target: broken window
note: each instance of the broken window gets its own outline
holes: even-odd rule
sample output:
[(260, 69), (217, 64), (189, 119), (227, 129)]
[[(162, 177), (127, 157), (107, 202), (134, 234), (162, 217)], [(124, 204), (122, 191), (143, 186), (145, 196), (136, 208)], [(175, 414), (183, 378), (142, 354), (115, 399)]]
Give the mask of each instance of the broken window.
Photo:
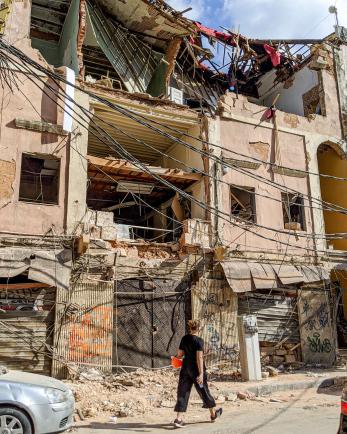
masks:
[(284, 228), (291, 230), (298, 230), (302, 231), (305, 230), (304, 205), (303, 201), (303, 197), (299, 195), (284, 193), (282, 193), (282, 204), (284, 224)]
[(58, 204), (58, 194), (59, 178), (60, 160), (50, 156), (39, 156), (39, 157), (28, 154), (23, 154), (22, 157), (19, 194), (19, 200), (29, 202), (51, 204)]
[(254, 223), (256, 222), (255, 195), (255, 189), (247, 187), (241, 187), (231, 186), (231, 215), (243, 221)]

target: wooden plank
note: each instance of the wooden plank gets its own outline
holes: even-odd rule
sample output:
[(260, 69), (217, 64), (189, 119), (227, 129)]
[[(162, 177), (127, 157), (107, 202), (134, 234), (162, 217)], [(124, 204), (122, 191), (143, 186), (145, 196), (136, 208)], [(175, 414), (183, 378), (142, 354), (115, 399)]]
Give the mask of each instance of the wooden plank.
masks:
[[(87, 157), (89, 164), (94, 166), (101, 167), (104, 171), (112, 173), (117, 173), (121, 168), (122, 172), (125, 172), (144, 175), (142, 176), (147, 177), (151, 177), (142, 170), (133, 165), (129, 164), (124, 164), (124, 161), (120, 160), (116, 160), (97, 157), (89, 155)], [(162, 173), (163, 168), (152, 168), (151, 170), (152, 172), (165, 178), (169, 176), (176, 179), (180, 180), (182, 179), (194, 181), (198, 181), (201, 179), (201, 175), (197, 173), (191, 173), (180, 171), (171, 170), (169, 174), (165, 173)]]
[(245, 210), (247, 209), (242, 203), (232, 192), (231, 190), (230, 193), (233, 199)]
[(19, 289), (29, 289), (34, 288), (32, 289), (41, 288), (48, 288), (52, 287), (51, 285), (43, 283), (38, 283), (40, 282), (36, 283), (26, 283), (6, 284), (0, 284), (0, 289), (6, 289), (10, 290)]

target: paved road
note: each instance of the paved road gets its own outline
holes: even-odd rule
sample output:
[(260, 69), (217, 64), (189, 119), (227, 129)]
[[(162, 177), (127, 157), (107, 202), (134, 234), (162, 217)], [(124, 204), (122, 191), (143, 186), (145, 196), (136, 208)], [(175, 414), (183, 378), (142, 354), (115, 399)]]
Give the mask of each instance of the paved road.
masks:
[[(217, 422), (213, 424), (206, 422), (195, 422), (191, 419), (184, 429), (179, 430), (179, 432), (190, 434), (249, 434), (253, 433), (260, 434), (337, 434), (339, 411), (338, 405), (325, 407), (313, 407), (302, 405), (285, 403), (285, 405), (276, 404), (276, 407), (268, 406), (266, 407), (235, 411), (226, 411), (222, 418)], [(77, 434), (109, 434), (120, 433), (135, 434), (142, 433), (165, 434), (174, 428), (164, 422), (162, 423), (142, 423), (137, 421), (131, 422), (121, 421), (115, 424), (111, 423), (92, 423), (86, 427), (77, 428)]]

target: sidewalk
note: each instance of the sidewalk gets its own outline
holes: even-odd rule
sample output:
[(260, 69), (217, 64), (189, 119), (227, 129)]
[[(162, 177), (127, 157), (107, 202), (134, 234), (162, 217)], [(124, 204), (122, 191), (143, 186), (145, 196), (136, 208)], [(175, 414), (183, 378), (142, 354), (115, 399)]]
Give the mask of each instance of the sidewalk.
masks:
[[(310, 389), (274, 393), (269, 397), (247, 399), (242, 401), (238, 399), (233, 402), (225, 402), (222, 406), (224, 411), (221, 419), (214, 424), (210, 424), (207, 410), (201, 408), (201, 401), (196, 405), (191, 401), (185, 419), (187, 424), (183, 431), (189, 434), (290, 434), (297, 432), (323, 434), (336, 434), (339, 421), (341, 389), (332, 390), (328, 388), (321, 391)], [(77, 423), (75, 427), (75, 434), (112, 434), (116, 432), (123, 432), (129, 434), (147, 433), (164, 434), (174, 429), (172, 422), (175, 416), (172, 408), (155, 408), (141, 416), (136, 416), (125, 418), (116, 418), (114, 422), (109, 418), (99, 418)], [(285, 384), (292, 384), (288, 380)]]
[[(114, 415), (125, 421), (128, 417), (146, 415), (154, 411), (165, 410), (172, 412), (175, 404), (178, 378), (178, 372), (170, 370), (156, 372), (140, 370), (134, 373), (115, 375), (107, 379), (99, 379), (69, 382), (68, 383), (74, 393), (78, 415), (75, 420), (89, 420), (98, 416), (108, 418)], [(347, 381), (347, 374), (346, 369), (332, 370), (304, 370), (294, 373), (282, 373), (257, 382), (232, 381), (228, 375), (211, 373), (209, 379), (210, 389), (218, 404), (231, 403), (237, 406), (252, 401), (266, 401), (271, 400), (271, 395), (281, 392), (317, 390), (334, 386), (339, 389), (339, 397), (343, 388)], [(193, 387), (190, 403), (194, 406), (201, 407), (201, 400)]]
[(267, 395), (280, 391), (284, 391), (306, 389), (332, 386), (337, 383), (340, 385), (347, 384), (347, 369), (343, 368), (338, 370), (314, 369), (291, 374), (285, 373), (255, 382), (213, 382), (213, 390), (217, 390), (219, 395), (223, 395), (227, 396), (231, 394), (236, 394), (239, 392), (250, 392), (256, 396)]

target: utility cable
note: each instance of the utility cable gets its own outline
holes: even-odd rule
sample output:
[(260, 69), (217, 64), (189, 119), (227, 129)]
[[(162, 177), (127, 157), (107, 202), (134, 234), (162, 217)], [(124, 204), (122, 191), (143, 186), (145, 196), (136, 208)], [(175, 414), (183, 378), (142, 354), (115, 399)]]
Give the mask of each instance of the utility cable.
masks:
[[(174, 189), (176, 192), (180, 192), (183, 197), (186, 197), (200, 205), (201, 207), (215, 211), (212, 207), (207, 207), (201, 202), (196, 199), (185, 192), (177, 188), (171, 184), (155, 174), (152, 173), (149, 169), (136, 159), (122, 147), (119, 143), (112, 139), (112, 137), (108, 137), (116, 146), (116, 151), (121, 155), (127, 156), (125, 159), (129, 161), (132, 161), (135, 165), (154, 177), (160, 182), (164, 183), (170, 188)], [(241, 227), (242, 230), (248, 231), (256, 235), (266, 239), (271, 239), (268, 237), (266, 237), (252, 231), (245, 227)], [(268, 228), (261, 225), (256, 225), (269, 230), (273, 230), (272, 228)], [(283, 244), (280, 240), (271, 240), (274, 242)], [(84, 114), (86, 110), (83, 107), (79, 106), (79, 108), (83, 110)], [(288, 231), (283, 231), (284, 233), (288, 235)], [(292, 246), (295, 248), (300, 248), (302, 247), (296, 246)], [(304, 234), (298, 234), (294, 233), (295, 236), (300, 235)], [(231, 221), (225, 219), (229, 223)], [(309, 248), (304, 248), (302, 249), (306, 250)], [(235, 223), (234, 221), (234, 225), (239, 226)], [(100, 131), (99, 127), (96, 129)], [(107, 132), (106, 131), (106, 135), (109, 136)], [(305, 234), (304, 237), (308, 237)], [(279, 232), (278, 230), (274, 232)]]
[[(78, 89), (108, 106), (122, 113), (126, 116), (123, 112), (135, 113), (130, 110), (119, 106), (107, 100), (68, 82), (62, 77), (42, 67), (34, 62), (18, 50), (13, 49), (21, 54), (15, 53), (16, 56), (22, 58), (23, 56), (26, 62), (34, 65), (34, 68), (37, 68), (51, 77), (63, 82)], [(215, 160), (221, 164), (235, 169), (235, 166), (227, 163), (221, 159), (206, 152), (194, 148), (193, 146), (154, 127), (141, 121), (140, 123), (154, 130), (176, 142), (180, 143), (192, 150)], [(311, 201), (315, 200), (317, 204), (325, 203), (330, 206), (336, 207), (338, 209), (345, 211), (345, 208), (323, 201), (318, 198), (310, 197)], [(263, 178), (264, 182), (278, 187), (283, 190), (283, 186), (267, 179)], [(287, 192), (291, 191), (295, 194), (299, 194), (302, 196), (308, 197), (308, 195), (304, 195), (296, 190), (291, 189), (287, 189)], [(256, 176), (258, 179), (260, 175), (255, 175), (241, 169), (241, 173), (246, 173), (252, 177)], [(137, 118), (129, 114), (128, 117), (138, 122)], [(201, 141), (201, 139), (187, 135), (195, 140)], [(11, 48), (5, 45), (8, 49), (11, 53)], [(152, 123), (159, 123), (153, 120), (152, 119)], [(167, 126), (167, 129), (172, 129), (171, 127)], [(136, 113), (136, 116), (143, 116)], [(216, 145), (210, 144), (213, 146), (218, 146)], [(0, 45), (2, 42), (0, 39)], [(209, 142), (203, 141), (205, 143)]]

